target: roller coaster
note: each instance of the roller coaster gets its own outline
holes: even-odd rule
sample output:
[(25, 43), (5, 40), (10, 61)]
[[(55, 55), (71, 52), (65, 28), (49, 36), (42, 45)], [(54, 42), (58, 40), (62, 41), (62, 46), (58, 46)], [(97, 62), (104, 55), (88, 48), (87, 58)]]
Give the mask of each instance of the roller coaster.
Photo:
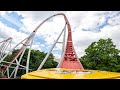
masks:
[[(16, 78), (18, 70), (21, 69), (26, 71), (26, 74), (22, 75), (21, 78), (22, 79), (110, 79), (108, 78), (119, 79), (120, 77), (120, 73), (115, 72), (111, 72), (95, 70), (85, 70), (78, 57), (75, 51), (72, 39), (72, 32), (70, 24), (65, 14), (61, 13), (59, 13), (54, 15), (53, 15), (49, 17), (39, 24), (33, 31), (29, 36), (20, 42), (14, 47), (6, 54), (3, 56), (0, 55), (1, 56), (0, 61), (0, 66), (4, 66), (3, 67), (2, 69), (4, 74), (6, 74), (8, 79), (12, 78)], [(63, 17), (65, 21), (65, 25), (62, 30), (58, 37), (57, 38), (47, 54), (40, 65), (36, 71), (30, 72), (29, 64), (31, 49), (33, 43), (33, 39), (35, 36), (38, 29), (46, 22), (50, 19), (57, 16), (63, 16)], [(43, 66), (56, 44), (56, 43), (60, 43), (58, 41), (62, 35), (63, 33), (63, 41), (61, 42), (62, 44), (62, 56), (58, 65), (56, 68), (42, 69)], [(20, 49), (18, 50), (14, 56), (9, 62), (4, 59), (16, 48), (20, 45), (22, 45)], [(24, 54), (27, 47), (29, 47), (28, 55), (26, 60), (27, 60), (26, 66), (21, 65), (22, 58)], [(67, 30), (67, 39), (65, 38), (66, 34), (66, 28)], [(10, 70), (12, 67), (12, 72), (10, 72)], [(0, 49), (1, 51), (1, 46)], [(18, 58), (19, 56), (19, 60)]]

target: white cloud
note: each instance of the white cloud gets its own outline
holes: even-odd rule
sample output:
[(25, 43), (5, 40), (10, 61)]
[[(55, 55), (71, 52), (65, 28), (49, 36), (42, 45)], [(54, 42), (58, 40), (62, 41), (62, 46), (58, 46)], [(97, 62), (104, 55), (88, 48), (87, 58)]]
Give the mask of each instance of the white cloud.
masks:
[(42, 21), (55, 13), (56, 12), (50, 11), (18, 11), (20, 12), (16, 12), (20, 14), (25, 18), (22, 20), (25, 28), (24, 30), (27, 32), (32, 32), (38, 24), (42, 22)]
[(0, 11), (0, 15), (4, 15), (7, 11)]
[(79, 57), (83, 55), (84, 53), (84, 51), (88, 46), (89, 45), (94, 41), (98, 40), (100, 37), (99, 38), (98, 33), (95, 33), (90, 31), (86, 31), (78, 30), (80, 31), (76, 30), (77, 31), (73, 32), (73, 44), (75, 48), (75, 50)]
[[(120, 45), (119, 41), (120, 35), (119, 36), (120, 30), (119, 31), (120, 25), (120, 16), (118, 11), (16, 11), (18, 14), (23, 16), (25, 18), (22, 20), (25, 27), (23, 30), (25, 31), (23, 32), (27, 32), (31, 33), (36, 27), (38, 25), (45, 19), (52, 15), (56, 13), (62, 12), (65, 13), (69, 21), (73, 32), (72, 34), (73, 38), (73, 42), (75, 49), (75, 50), (79, 57), (82, 57), (80, 56), (84, 55), (84, 51), (92, 42), (97, 41), (101, 38), (109, 38), (109, 37), (113, 39), (115, 45), (116, 43), (118, 49), (119, 48), (120, 50)], [(43, 46), (47, 45), (46, 49), (50, 49), (51, 45), (53, 44), (54, 40), (56, 40), (59, 34), (63, 28), (64, 26), (64, 18), (61, 16), (57, 16), (53, 18), (40, 27), (36, 34), (37, 37), (43, 37), (45, 41), (45, 42), (39, 45), (38, 44), (34, 44), (33, 47), (34, 49), (38, 49), (38, 47), (41, 51)], [(16, 44), (29, 35), (23, 34), (25, 33), (17, 32), (16, 30), (6, 27), (1, 23), (0, 22), (0, 26), (5, 28), (5, 30), (1, 29), (0, 31), (1, 36), (0, 40), (1, 40), (6, 37), (11, 36), (14, 38), (14, 44)], [(61, 45), (58, 45), (57, 43), (55, 50), (61, 50)], [(106, 19), (106, 18), (108, 19), (107, 23), (110, 24), (105, 26), (104, 26)], [(54, 55), (58, 58), (60, 55), (55, 53)], [(92, 32), (95, 31), (98, 29), (102, 30), (99, 32)], [(92, 31), (83, 31), (83, 29), (90, 30)], [(59, 41), (62, 41), (62, 37), (61, 37)], [(103, 25), (104, 27), (99, 27)], [(4, 33), (4, 35), (2, 34), (1, 33)], [(3, 14), (5, 13), (3, 12), (2, 12)], [(0, 13), (1, 15), (1, 11)], [(6, 30), (8, 31), (5, 31)]]
[(40, 44), (41, 48), (42, 47), (46, 46), (44, 44)]
[(60, 59), (61, 57), (61, 55), (59, 54), (54, 53), (55, 59)]
[(24, 33), (18, 32), (16, 30), (9, 27), (8, 27), (2, 23), (0, 21), (0, 32), (1, 36), (0, 34), (1, 38), (13, 37), (11, 38), (17, 39), (13, 41), (15, 42), (19, 42), (18, 41), (23, 39), (28, 36)]
[[(85, 53), (84, 51), (92, 42), (97, 41), (101, 38), (107, 39), (108, 38), (112, 38), (115, 45), (117, 45), (117, 48), (120, 49), (120, 45), (119, 41), (120, 35), (119, 36), (120, 31), (119, 33), (120, 24), (117, 23), (118, 21), (119, 23), (120, 17), (118, 16), (114, 17), (109, 19), (108, 21), (109, 22), (107, 23), (111, 25), (107, 25), (105, 27), (101, 28), (101, 32), (97, 32), (97, 33), (90, 31), (82, 31), (83, 28), (87, 28), (88, 29), (93, 28), (93, 31), (97, 29), (94, 28), (98, 27), (96, 25), (96, 23), (100, 22), (98, 23), (102, 23), (106, 20), (105, 12), (100, 12), (102, 13), (96, 12), (92, 14), (91, 12), (87, 13), (86, 15), (84, 20), (83, 18), (81, 22), (79, 22), (79, 26), (76, 28), (75, 29), (73, 33), (73, 41), (75, 48), (76, 51), (79, 57), (83, 56)], [(114, 13), (113, 11), (110, 16), (112, 17), (116, 12)], [(100, 17), (98, 14), (98, 13), (102, 15)], [(111, 12), (106, 12), (106, 13), (110, 13)], [(117, 24), (115, 24), (116, 22)]]
[(39, 45), (37, 45), (33, 44), (32, 47), (32, 49), (36, 50), (40, 50), (41, 52), (41, 49)]
[[(77, 52), (79, 57), (83, 55), (84, 55), (84, 51), (88, 46), (89, 45), (94, 41), (96, 41), (100, 39), (101, 38), (105, 38), (110, 37), (111, 33), (114, 33), (114, 30), (113, 32), (107, 31), (107, 27), (110, 29), (112, 27), (107, 26), (104, 27), (104, 28), (106, 27), (106, 29), (105, 30), (101, 29), (101, 32), (96, 33), (89, 31), (82, 31), (83, 27), (85, 29), (90, 29), (94, 31), (98, 28), (98, 25), (100, 25), (105, 22), (107, 15), (112, 17), (112, 16), (116, 14), (117, 12), (113, 13), (115, 12), (104, 12), (106, 11), (100, 12), (89, 12), (85, 11), (84, 13), (84, 11), (80, 12), (76, 11), (77, 12), (72, 11), (74, 12), (65, 12), (71, 25), (72, 31), (74, 31), (73, 34), (73, 41), (75, 48), (76, 52)], [(44, 37), (46, 42), (47, 42), (48, 46), (49, 45), (53, 44), (54, 40), (58, 37), (58, 31), (60, 34), (60, 30), (62, 30), (62, 28), (60, 27), (64, 26), (63, 21), (64, 23), (64, 19), (61, 17), (55, 17), (52, 22), (48, 22), (43, 25), (37, 33), (37, 35), (40, 35)], [(109, 20), (108, 23), (111, 24), (113, 20), (112, 20), (113, 18)], [(58, 45), (56, 49), (59, 50), (61, 49), (59, 45)], [(116, 35), (117, 34), (113, 34), (111, 38), (114, 38)], [(116, 22), (118, 22), (117, 19), (120, 19), (115, 17), (116, 18), (114, 18)], [(49, 34), (50, 36), (50, 37), (48, 36)], [(115, 38), (114, 42), (116, 40)], [(77, 28), (74, 28), (75, 27)], [(62, 41), (62, 38), (61, 39)]]
[(11, 48), (11, 49), (22, 40), (26, 38), (28, 35), (24, 34), (26, 33), (17, 32), (16, 30), (9, 27), (8, 27), (2, 23), (0, 21), (0, 39), (1, 41), (6, 39), (10, 37), (14, 38), (12, 39)]
[(120, 49), (120, 39), (119, 41), (120, 36), (119, 33), (120, 35), (120, 31), (119, 28), (120, 30), (120, 25), (117, 25), (113, 26), (107, 26), (102, 29), (101, 35), (104, 35), (104, 38), (111, 38), (116, 46), (117, 46), (118, 49)]

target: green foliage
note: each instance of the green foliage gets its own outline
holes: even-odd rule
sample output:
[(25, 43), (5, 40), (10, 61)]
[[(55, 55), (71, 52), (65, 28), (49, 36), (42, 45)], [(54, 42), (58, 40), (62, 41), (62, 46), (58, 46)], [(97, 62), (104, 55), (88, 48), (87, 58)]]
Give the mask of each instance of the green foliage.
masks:
[[(42, 61), (45, 57), (47, 53), (41, 52), (38, 50), (31, 50), (31, 52), (29, 64), (29, 68), (33, 70), (30, 71), (34, 71), (37, 70), (37, 69), (41, 63)], [(49, 57), (48, 58), (48, 59), (43, 66), (43, 68), (41, 69), (48, 68), (55, 68), (56, 67), (58, 63), (55, 61), (54, 62), (54, 57), (52, 53), (51, 53)], [(26, 66), (26, 63), (29, 49), (26, 49), (25, 53), (24, 54), (20, 64), (21, 64), (25, 66)], [(5, 60), (10, 61), (15, 55), (18, 50), (19, 49), (15, 50), (11, 53), (13, 54), (8, 55), (5, 59)], [(23, 74), (25, 74), (25, 70), (18, 70), (18, 74), (17, 75), (19, 76)], [(19, 60), (20, 57), (16, 58)]]
[(90, 46), (89, 45), (87, 49), (85, 49), (86, 54), (82, 57), (81, 58), (80, 60), (84, 67), (84, 68), (89, 69), (98, 70), (102, 70), (119, 72), (120, 70), (120, 55), (119, 57), (120, 50), (119, 50), (114, 47), (117, 47), (113, 44), (112, 39), (108, 38), (109, 39), (101, 39), (97, 42), (93, 42)]

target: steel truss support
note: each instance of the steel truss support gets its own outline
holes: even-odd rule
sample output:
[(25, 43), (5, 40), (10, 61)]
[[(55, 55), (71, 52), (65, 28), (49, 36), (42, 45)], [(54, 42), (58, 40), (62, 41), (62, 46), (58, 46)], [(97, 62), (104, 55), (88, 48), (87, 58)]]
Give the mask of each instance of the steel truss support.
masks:
[[(2, 68), (4, 71), (4, 75), (6, 72), (7, 78), (12, 78), (14, 76), (15, 79), (18, 71), (18, 69), (22, 69), (19, 67), (21, 67), (25, 70), (26, 70), (27, 73), (29, 69), (30, 71), (29, 66), (30, 52), (31, 51), (32, 43), (33, 38), (35, 34), (35, 33), (34, 31), (31, 35), (23, 40), (18, 44), (9, 52), (0, 60), (0, 63), (3, 65), (0, 65), (0, 66), (4, 66), (4, 68)], [(21, 43), (22, 45), (22, 46), (12, 59), (13, 60), (8, 61), (10, 62), (6, 61), (5, 60), (5, 59), (16, 47), (20, 45)], [(26, 49), (29, 45), (30, 47), (28, 55), (27, 62), (26, 66), (20, 65), (21, 61)], [(9, 71), (12, 66), (13, 68), (13, 64), (14, 66), (13, 70), (10, 70), (13, 72), (10, 73)], [(19, 60), (16, 59), (20, 56)]]
[(6, 51), (10, 45), (11, 48), (11, 44), (12, 38), (10, 36), (9, 38), (5, 40), (0, 42), (0, 59), (5, 55)]
[[(22, 67), (22, 69), (25, 69), (26, 71), (26, 73), (28, 73), (30, 69), (29, 70), (29, 66), (30, 54), (33, 41), (33, 39), (37, 31), (41, 26), (42, 25), (48, 20), (56, 16), (59, 16), (60, 15), (64, 17), (65, 21), (65, 26), (64, 28), (51, 48), (49, 52), (48, 52), (46, 56), (38, 68), (38, 70), (41, 69), (45, 62), (49, 56), (51, 52), (56, 44), (56, 43), (60, 43), (58, 41), (64, 30), (64, 36), (62, 44), (63, 44), (62, 49), (62, 54), (60, 64), (59, 62), (58, 67), (62, 68), (71, 68), (84, 69), (81, 64), (78, 58), (76, 53), (75, 52), (72, 42), (71, 28), (67, 18), (65, 15), (66, 14), (60, 13), (58, 14), (54, 14), (56, 15), (51, 16), (46, 19), (36, 27), (34, 31), (26, 38), (19, 43), (11, 50), (2, 58), (0, 60), (0, 66), (4, 66), (3, 70), (5, 71), (3, 72), (7, 74), (7, 78), (16, 78), (18, 70)], [(18, 50), (13, 58), (9, 61), (5, 61), (5, 59), (14, 49), (20, 45), (22, 44), (22, 47)], [(30, 45), (28, 55), (26, 60), (27, 60), (26, 66), (24, 66), (20, 64), (25, 51), (28, 45), (29, 47)], [(67, 41), (65, 46), (65, 37), (66, 31), (65, 29), (67, 25), (68, 32), (68, 36)], [(72, 65), (73, 63), (77, 63), (74, 65), (77, 65), (77, 67), (71, 67), (71, 63)], [(70, 63), (70, 67), (66, 64), (66, 60), (69, 65)], [(10, 70), (12, 67), (12, 72), (10, 72)], [(17, 58), (20, 57), (19, 59)], [(12, 65), (14, 64), (15, 66)]]

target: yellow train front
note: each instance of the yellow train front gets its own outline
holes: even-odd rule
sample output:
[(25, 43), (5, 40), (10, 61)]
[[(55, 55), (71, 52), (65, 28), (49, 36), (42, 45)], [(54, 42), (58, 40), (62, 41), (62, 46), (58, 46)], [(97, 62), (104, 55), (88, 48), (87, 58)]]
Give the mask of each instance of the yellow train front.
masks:
[(91, 70), (77, 71), (76, 69), (76, 71), (72, 69), (58, 68), (52, 68), (48, 69), (44, 69), (35, 71), (25, 74), (21, 76), (21, 79), (119, 79), (120, 77), (120, 73), (116, 72), (101, 71), (99, 70)]

